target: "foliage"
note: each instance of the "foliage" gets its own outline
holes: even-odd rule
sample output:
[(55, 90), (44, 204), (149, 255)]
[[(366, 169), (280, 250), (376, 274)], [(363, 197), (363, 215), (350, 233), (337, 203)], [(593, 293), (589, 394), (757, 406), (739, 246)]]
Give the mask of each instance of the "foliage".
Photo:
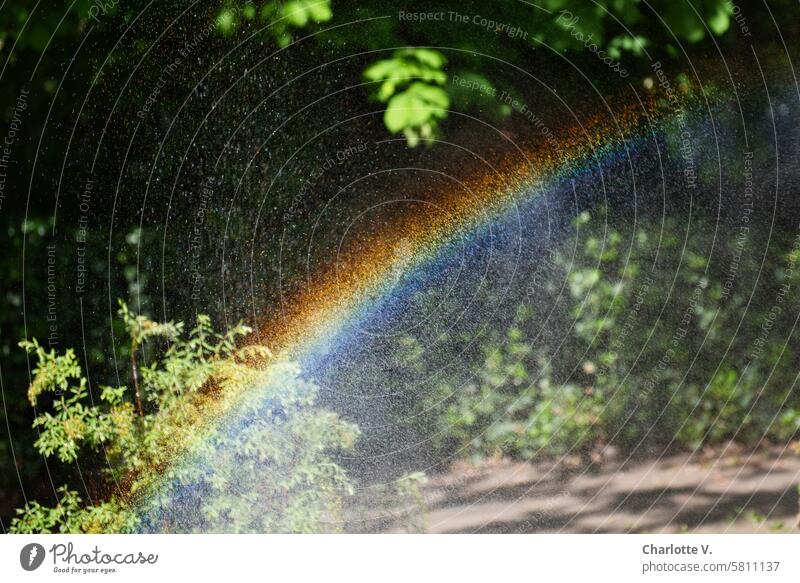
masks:
[[(799, 426), (787, 422), (800, 407), (800, 402), (791, 393), (793, 358), (790, 350), (781, 351), (782, 343), (791, 340), (787, 320), (777, 324), (767, 343), (766, 358), (755, 355), (753, 343), (760, 337), (760, 328), (778, 301), (792, 312), (800, 308), (800, 298), (777, 294), (782, 285), (793, 285), (797, 275), (786, 276), (787, 254), (792, 252), (792, 241), (778, 239), (772, 256), (760, 270), (756, 258), (737, 252), (737, 237), (731, 237), (715, 251), (713, 264), (708, 253), (709, 239), (701, 225), (686, 233), (685, 248), (678, 222), (667, 219), (659, 242), (654, 225), (634, 231), (611, 230), (603, 240), (600, 226), (593, 226), (585, 213), (581, 219), (591, 229), (576, 266), (569, 273), (578, 341), (575, 348), (589, 354), (584, 367), (595, 371), (589, 376), (594, 390), (605, 395), (608, 401), (598, 428), (603, 435), (629, 448), (674, 443), (695, 447), (732, 439), (756, 444), (764, 437), (783, 440), (793, 437)], [(737, 265), (739, 286), (727, 288), (730, 266)], [(658, 265), (653, 265), (653, 248), (658, 248)], [(749, 305), (749, 315), (742, 322), (743, 310)], [(761, 282), (749, 281), (761, 271)], [(664, 290), (683, 290), (667, 296)], [(754, 292), (747, 286), (761, 283)]]
[[(665, 68), (679, 70), (684, 48), (693, 57), (715, 51), (711, 36), (728, 53), (738, 38), (729, 13), (737, 5), (753, 30), (774, 30), (773, 15), (788, 38), (797, 30), (796, 7), (787, 2), (764, 11), (759, 3), (695, 0), (690, 3), (655, 0), (647, 4), (633, 0), (542, 0), (550, 14), (517, 0), (495, 5), (467, 0), (458, 4), (433, 0), (418, 9), (426, 11), (456, 11), (465, 16), (482, 15), (520, 28), (528, 36), (516, 39), (470, 22), (456, 26), (428, 26), (399, 20), (397, 3), (381, 0), (369, 3), (325, 0), (296, 2), (226, 0), (197, 4), (187, 12), (182, 5), (162, 1), (145, 10), (145, 3), (82, 0), (72, 3), (7, 0), (0, 11), (0, 52), (6, 65), (0, 101), (4, 122), (10, 123), (15, 103), (24, 88), (29, 95), (23, 121), (6, 181), (6, 193), (32, 191), (30, 197), (6, 197), (0, 216), (0, 228), (6, 237), (0, 276), (5, 285), (0, 320), (3, 381), (7, 387), (28, 385), (30, 369), (26, 354), (15, 348), (17, 338), (37, 336), (49, 350), (47, 318), (21, 318), (22, 314), (45, 314), (51, 301), (58, 306), (59, 338), (82, 336), (82, 349), (77, 355), (93, 382), (125, 385), (124, 400), (139, 418), (132, 370), (122, 370), (119, 380), (106, 364), (116, 357), (129, 361), (131, 344), (118, 346), (108, 336), (124, 334), (122, 322), (107, 308), (107, 295), (92, 292), (78, 298), (66, 276), (76, 268), (77, 239), (86, 236), (86, 248), (98, 251), (85, 262), (89, 281), (107, 283), (111, 294), (135, 298), (137, 307), (150, 306), (149, 299), (164, 293), (143, 260), (148, 241), (161, 243), (162, 234), (156, 229), (89, 229), (80, 234), (78, 206), (62, 196), (55, 222), (52, 190), (30, 182), (23, 160), (36, 160), (44, 184), (57, 183), (64, 160), (82, 160), (79, 148), (94, 148), (90, 140), (72, 140), (69, 135), (113, 135), (117, 129), (102, 127), (108, 118), (100, 105), (133, 114), (163, 69), (199, 33), (215, 25), (220, 35), (204, 42), (203, 49), (181, 74), (170, 76), (162, 103), (165, 110), (196, 89), (196, 71), (248, 38), (246, 46), (260, 57), (303, 37), (303, 44), (282, 53), (280, 58), (323, 54), (334, 62), (344, 84), (356, 85), (366, 70), (404, 48), (433, 47), (447, 59), (428, 73), (446, 81), (424, 82), (429, 89), (412, 97), (418, 110), (478, 112), (481, 118), (515, 116), (513, 108), (492, 95), (502, 91), (515, 96), (525, 89), (518, 69), (505, 69), (501, 61), (511, 62), (543, 78), (570, 60), (600, 85), (609, 74), (584, 42), (589, 35), (612, 56), (642, 75), (650, 75), (648, 57), (665, 61)], [(24, 487), (45, 482), (45, 468), (34, 444), (47, 424), (33, 428), (23, 391), (8, 392), (0, 419), (16, 437), (16, 443), (0, 442), (0, 467), (15, 469), (0, 473), (4, 518), (22, 499)], [(89, 222), (107, 218), (111, 203), (113, 188), (96, 189)], [(184, 272), (185, 247), (166, 245), (167, 278)], [(46, 272), (51, 242), (58, 248), (54, 272), (59, 276), (55, 299), (48, 296)], [(79, 431), (73, 447), (91, 451), (99, 434)], [(798, 412), (790, 407), (780, 415), (783, 432), (800, 424)], [(447, 118), (438, 114), (429, 118), (426, 133), (447, 132)], [(142, 75), (120, 94), (118, 84), (133, 67)], [(68, 467), (54, 467), (57, 482), (74, 480)], [(106, 171), (113, 165), (97, 164), (100, 182), (119, 179)], [(477, 91), (452, 83), (456, 75), (488, 90)], [(82, 422), (102, 431), (99, 418), (88, 412)], [(192, 313), (187, 296), (175, 300), (173, 307)], [(580, 18), (572, 25), (557, 17), (563, 9)], [(158, 403), (142, 399), (145, 417), (157, 410)], [(60, 413), (53, 405), (50, 424), (55, 437)], [(104, 140), (104, 149), (113, 160), (117, 140)], [(165, 22), (175, 22), (169, 33), (158, 37)], [(364, 101), (378, 84), (369, 82), (362, 96)], [(71, 455), (71, 443), (51, 455)], [(398, 116), (395, 127), (417, 120)], [(687, 439), (699, 439), (703, 428), (695, 428)], [(56, 393), (48, 391), (41, 397), (46, 406)], [(80, 380), (70, 377), (71, 387), (80, 392)], [(415, 142), (423, 137), (417, 130), (407, 133)], [(402, 94), (414, 81), (408, 80), (395, 93)], [(150, 201), (164, 205), (153, 190)], [(63, 403), (76, 395), (67, 389)], [(685, 388), (702, 394), (702, 386)], [(146, 361), (147, 346), (139, 356)], [(74, 125), (81, 110), (80, 127)], [(110, 406), (99, 398), (101, 408)]]
[[(250, 331), (240, 324), (223, 335), (214, 331), (208, 317), (200, 315), (194, 328), (183, 339), (181, 323), (157, 323), (133, 313), (122, 303), (119, 312), (131, 339), (133, 359), (146, 346), (161, 354), (141, 369), (141, 409), (135, 392), (128, 387), (101, 386), (99, 402), (92, 399), (74, 352), (45, 351), (35, 339), (20, 344), (38, 360), (28, 397), (41, 410), (34, 423), (42, 431), (35, 447), (45, 456), (56, 456), (64, 463), (88, 460), (102, 453), (105, 464), (96, 470), (113, 494), (106, 499), (84, 505), (78, 493), (63, 486), (58, 492), (59, 504), (51, 509), (33, 501), (19, 511), (10, 528), (14, 532), (125, 532), (138, 529), (221, 531), (306, 532), (317, 530), (336, 513), (339, 497), (352, 491), (343, 469), (328, 458), (328, 452), (353, 447), (359, 431), (330, 412), (315, 408), (316, 386), (303, 380), (295, 363), (275, 361), (266, 346), (236, 347), (236, 340)], [(207, 422), (211, 413), (233, 419), (227, 425)], [(255, 388), (259, 398), (243, 405), (241, 400)], [(159, 351), (155, 343), (168, 339), (168, 348)]]
[(232, 34), (235, 29), (245, 23), (259, 20), (266, 25), (269, 34), (281, 48), (288, 46), (293, 41), (293, 32), (313, 24), (319, 24), (329, 21), (332, 17), (331, 0), (290, 0), (286, 2), (263, 2), (259, 9), (251, 2), (247, 2), (241, 5), (229, 4), (221, 9), (217, 17), (217, 26), (224, 35)]
[(56, 533), (72, 534), (77, 533), (99, 534), (132, 532), (136, 526), (136, 517), (116, 500), (84, 506), (78, 493), (65, 486), (57, 488), (59, 503), (53, 508), (44, 507), (37, 501), (30, 502), (24, 509), (18, 511), (18, 517), (12, 521), (11, 533), (39, 533), (43, 534)]
[[(429, 3), (414, 12), (411, 7), (399, 12), (396, 3), (380, 0), (367, 5), (319, 0), (226, 0), (207, 14), (223, 37), (240, 31), (261, 33), (281, 48), (290, 45), (299, 31), (330, 23), (329, 29), (314, 35), (314, 41), (325, 47), (360, 47), (368, 50), (401, 47), (391, 58), (377, 58), (364, 72), (370, 80), (378, 67), (382, 79), (410, 79), (409, 70), (424, 64), (423, 82), (409, 83), (402, 90), (379, 93), (377, 98), (388, 107), (384, 119), (389, 132), (405, 134), (412, 145), (433, 135), (446, 116), (451, 102), (456, 109), (468, 110), (470, 100), (458, 101), (459, 88), (445, 82), (451, 77), (440, 52), (419, 47), (454, 47), (448, 55), (454, 69), (468, 76), (481, 76), (491, 87), (502, 83), (511, 94), (516, 89), (513, 79), (498, 69), (496, 60), (518, 63), (530, 58), (531, 48), (547, 52), (552, 58), (567, 53), (570, 59), (613, 59), (634, 67), (650, 59), (679, 58), (683, 44), (696, 44), (731, 33), (734, 4), (728, 0), (694, 0), (690, 3), (660, 0), (645, 4), (638, 0), (544, 0), (536, 7), (521, 1), (504, 2), (501, 10), (489, 10), (483, 2), (468, 0), (457, 5), (441, 0)], [(19, 0), (0, 10), (0, 47), (13, 45), (20, 50), (44, 51), (52, 35), (76, 35), (88, 25), (111, 29), (120, 22), (130, 22), (138, 13), (136, 5), (124, 3), (103, 3), (81, 0), (68, 8), (65, 25), (59, 26), (65, 16), (60, 6), (31, 8)], [(411, 26), (400, 13), (442, 13), (435, 26)], [(368, 23), (369, 33), (338, 26), (356, 22)], [(474, 59), (473, 49), (494, 59)], [(508, 105), (497, 102), (488, 111), (504, 109)], [(426, 62), (418, 58), (439, 55)], [(454, 14), (463, 20), (452, 21)]]
[[(800, 432), (800, 396), (793, 389), (796, 357), (790, 325), (793, 318), (771, 319), (777, 305), (787, 314), (800, 312), (800, 296), (783, 292), (796, 286), (797, 243), (774, 236), (772, 244), (778, 246), (760, 271), (755, 259), (737, 251), (735, 236), (716, 252), (711, 264), (706, 247), (710, 242), (702, 225), (686, 235), (686, 243), (677, 222), (667, 218), (663, 226), (645, 223), (633, 228), (611, 228), (585, 211), (578, 218), (580, 238), (566, 241), (557, 253), (550, 285), (566, 280), (570, 300), (561, 306), (566, 337), (558, 337), (559, 350), (550, 350), (545, 339), (531, 340), (537, 313), (523, 303), (512, 321), (497, 325), (482, 337), (482, 363), (467, 375), (452, 374), (429, 395), (424, 395), (419, 411), (436, 411), (431, 432), (438, 436), (440, 448), (473, 458), (507, 455), (529, 459), (542, 455), (589, 452), (592, 448), (610, 443), (630, 452), (677, 446), (695, 448), (735, 441), (754, 445), (767, 438), (785, 443)], [(409, 336), (398, 359), (424, 379), (435, 368), (436, 356), (418, 350), (418, 343)], [(728, 286), (726, 277), (735, 257), (739, 272), (739, 286)], [(752, 299), (749, 279), (760, 273), (760, 287)], [(448, 370), (469, 370), (470, 356)], [(447, 346), (447, 354), (460, 354), (463, 346)], [(537, 306), (548, 306), (547, 292), (535, 302)], [(768, 339), (762, 334), (765, 321), (771, 326)], [(754, 350), (760, 337), (763, 351)]]
[(416, 145), (421, 139), (426, 140), (432, 138), (439, 121), (446, 117), (450, 101), (447, 93), (441, 87), (447, 81), (447, 76), (442, 69), (446, 62), (445, 58), (440, 52), (428, 49), (416, 48), (397, 50), (391, 58), (375, 62), (365, 70), (364, 77), (368, 80), (379, 84), (375, 94), (378, 100), (388, 104), (383, 120), (387, 128), (392, 133), (403, 133), (411, 146)]
[[(573, 447), (579, 448), (594, 437), (587, 429), (598, 422), (603, 395), (573, 383), (558, 384), (553, 378), (544, 352), (534, 350), (526, 335), (525, 326), (534, 315), (528, 307), (521, 307), (510, 327), (502, 334), (497, 330), (490, 331), (482, 344), (483, 362), (471, 379), (463, 384), (441, 383), (432, 397), (437, 402), (444, 403), (437, 428), (442, 440), (441, 445), (458, 448), (462, 455), (474, 457), (513, 456), (529, 459), (541, 454), (561, 453)], [(431, 406), (434, 402), (429, 398), (426, 405)]]
[(399, 512), (398, 521), (404, 532), (413, 533), (424, 533), (427, 529), (427, 517), (425, 501), (421, 489), (427, 482), (427, 475), (423, 472), (413, 472), (402, 475), (395, 483), (395, 489), (396, 497), (402, 502), (406, 502), (406, 507)]
[[(582, 56), (628, 62), (633, 66), (647, 59), (678, 58), (681, 44), (693, 44), (730, 32), (734, 6), (729, 0), (694, 0), (690, 5), (670, 0), (655, 0), (648, 6), (637, 0), (545, 0), (535, 7), (525, 2), (505, 2), (500, 10), (489, 10), (484, 3), (468, 0), (455, 7), (451, 2), (437, 1), (416, 9), (381, 0), (367, 5), (332, 3), (328, 0), (308, 0), (284, 2), (268, 1), (227, 4), (220, 12), (217, 25), (224, 34), (230, 34), (238, 25), (259, 20), (269, 26), (267, 33), (282, 47), (292, 41), (292, 30), (329, 21), (333, 26), (318, 37), (319, 42), (345, 47), (360, 46), (368, 50), (402, 47), (389, 58), (378, 58), (365, 69), (364, 76), (368, 81), (383, 82), (372, 95), (387, 106), (383, 121), (390, 133), (403, 133), (411, 147), (433, 137), (452, 106), (466, 112), (475, 100), (455, 84), (447, 82), (452, 76), (442, 52), (425, 47), (453, 47), (448, 56), (460, 78), (480, 78), (482, 87), (496, 87), (502, 82), (508, 93), (515, 93), (515, 82), (499, 71), (495, 59), (516, 63), (529, 59), (531, 49), (541, 49), (552, 56), (567, 53), (572, 60)], [(401, 14), (442, 14), (433, 26), (411, 26)], [(362, 36), (347, 29), (337, 30), (336, 25), (370, 20), (370, 33)], [(495, 115), (508, 108), (507, 104), (495, 99), (485, 110)], [(473, 49), (492, 59), (474, 59)]]
[[(646, 4), (638, 0), (544, 0), (536, 7), (521, 1), (504, 2), (501, 10), (488, 10), (484, 3), (468, 0), (457, 5), (441, 0), (426, 4), (419, 12), (443, 14), (435, 26), (412, 26), (399, 16), (397, 4), (382, 0), (365, 5), (324, 0), (226, 0), (208, 14), (222, 36), (230, 36), (239, 31), (260, 32), (281, 48), (290, 45), (298, 31), (330, 22), (330, 28), (313, 38), (322, 46), (375, 48), (404, 47), (391, 58), (379, 58), (366, 68), (365, 74), (370, 80), (378, 67), (383, 79), (410, 79), (409, 71), (422, 63), (412, 55), (439, 55), (429, 62), (421, 84), (410, 83), (402, 90), (377, 95), (387, 108), (384, 120), (389, 131), (406, 135), (411, 145), (433, 135), (453, 104), (456, 109), (467, 110), (471, 100), (458, 100), (459, 88), (446, 82), (450, 77), (443, 57), (435, 51), (413, 47), (454, 47), (448, 56), (454, 69), (468, 76), (479, 76), (487, 81), (487, 87), (503, 84), (510, 94), (515, 90), (514, 80), (498, 70), (496, 60), (475, 59), (471, 49), (500, 60), (515, 63), (529, 59), (531, 48), (546, 51), (551, 58), (567, 53), (571, 60), (609, 58), (635, 67), (648, 59), (679, 58), (684, 46), (705, 42), (711, 37), (732, 36), (733, 3), (728, 0), (694, 0), (690, 3), (659, 0)], [(14, 45), (17, 50), (44, 51), (52, 35), (77, 35), (90, 24), (103, 30), (134, 19), (139, 12), (134, 4), (78, 1), (64, 13), (60, 6), (31, 8), (22, 1), (12, 2), (0, 12), (0, 47)], [(346, 26), (340, 30), (338, 26), (356, 22), (368, 23), (369, 34)], [(488, 111), (500, 111), (508, 106), (498, 101)], [(753, 20), (760, 16), (755, 10), (749, 16)], [(464, 20), (452, 21), (454, 13)]]
[[(193, 440), (185, 462), (170, 468), (160, 476), (155, 496), (148, 498), (143, 507), (146, 517), (145, 529), (154, 531), (235, 532), (307, 532), (336, 530), (341, 527), (341, 496), (353, 494), (352, 487), (342, 468), (327, 457), (326, 452), (352, 448), (359, 434), (356, 427), (339, 419), (335, 413), (313, 409), (318, 387), (301, 379), (298, 367), (292, 363), (277, 363), (245, 382), (259, 388), (259, 398), (228, 415), (224, 425), (213, 430), (202, 440)], [(185, 425), (189, 438), (196, 427), (196, 422)]]
[[(45, 456), (56, 454), (61, 461), (67, 463), (75, 461), (81, 446), (96, 447), (110, 439), (113, 429), (110, 416), (102, 414), (98, 408), (85, 404), (88, 394), (87, 379), (83, 376), (73, 349), (69, 349), (60, 357), (53, 349), (47, 352), (34, 340), (21, 342), (20, 346), (36, 356), (39, 364), (34, 371), (34, 378), (27, 393), (31, 404), (36, 407), (37, 401), (42, 394), (50, 392), (54, 394), (52, 406), (55, 414), (47, 411), (38, 415), (33, 426), (40, 429), (39, 438), (34, 445)], [(108, 387), (103, 387), (101, 399), (108, 402), (116, 399), (116, 391)]]

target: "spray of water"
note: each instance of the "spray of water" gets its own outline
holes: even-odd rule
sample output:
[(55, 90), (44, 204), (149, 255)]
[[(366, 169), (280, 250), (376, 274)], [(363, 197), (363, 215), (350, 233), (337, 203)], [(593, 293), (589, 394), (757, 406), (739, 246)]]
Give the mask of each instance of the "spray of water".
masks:
[[(348, 248), (340, 249), (336, 263), (314, 274), (306, 288), (289, 299), (282, 315), (264, 322), (258, 336), (266, 340), (280, 362), (299, 362), (288, 374), (284, 365), (270, 365), (267, 377), (222, 396), (205, 397), (195, 422), (198, 438), (174, 462), (175, 471), (160, 470), (150, 491), (136, 495), (135, 502), (149, 530), (197, 530), (201, 518), (191, 507), (199, 499), (213, 505), (199, 478), (224, 482), (229, 496), (247, 500), (258, 483), (277, 480), (276, 467), (255, 463), (249, 468), (234, 464), (229, 449), (240, 447), (244, 436), (275, 413), (269, 408), (282, 384), (300, 375), (322, 381), (327, 401), (359, 420), (371, 453), (362, 461), (378, 480), (385, 479), (387, 462), (420, 445), (414, 438), (392, 427), (383, 391), (389, 375), (381, 369), (404, 331), (417, 327), (431, 351), (439, 337), (465, 325), (474, 334), (476, 329), (501, 316), (503, 301), (529, 292), (530, 274), (541, 267), (547, 244), (545, 233), (566, 229), (585, 201), (620, 196), (639, 196), (634, 168), (655, 157), (654, 151), (667, 147), (668, 138), (690, 123), (697, 145), (708, 137), (707, 119), (691, 113), (698, 103), (690, 97), (677, 109), (674, 103), (625, 106), (613, 115), (590, 117), (578, 126), (563, 129), (561, 141), (530, 148), (512, 163), (465, 177), (463, 191), (439, 191), (433, 201), (436, 212), (421, 204), (419, 213), (400, 214), (382, 228), (360, 237)], [(428, 295), (441, 295), (441, 289), (461, 299), (457, 311), (419, 312), (418, 301)], [(677, 185), (685, 174), (680, 163), (661, 170), (672, 173), (670, 180)], [(248, 514), (259, 510), (250, 508), (234, 520), (244, 531), (253, 526)], [(494, 305), (480, 301), (480, 290), (493, 290)]]

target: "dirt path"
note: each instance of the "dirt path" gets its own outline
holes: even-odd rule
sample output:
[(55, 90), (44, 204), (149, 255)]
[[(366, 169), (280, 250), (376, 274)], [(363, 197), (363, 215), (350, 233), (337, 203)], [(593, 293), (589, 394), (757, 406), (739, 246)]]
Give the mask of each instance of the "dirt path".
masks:
[[(479, 468), (462, 465), (454, 467), (447, 473), (430, 478), (421, 491), (426, 510), (424, 530), (432, 533), (625, 532), (797, 532), (798, 488), (800, 481), (800, 455), (784, 448), (770, 448), (754, 453), (729, 450), (725, 453), (681, 454), (638, 462), (609, 459), (589, 468), (567, 463), (528, 463), (496, 461)], [(398, 532), (404, 528), (396, 525), (386, 530)]]

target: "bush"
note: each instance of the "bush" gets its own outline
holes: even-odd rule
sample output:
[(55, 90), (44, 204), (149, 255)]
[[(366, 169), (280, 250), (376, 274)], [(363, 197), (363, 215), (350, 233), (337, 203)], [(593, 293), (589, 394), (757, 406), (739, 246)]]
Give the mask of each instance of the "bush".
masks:
[(503, 337), (493, 330), (483, 345), (484, 358), (473, 379), (465, 383), (441, 383), (428, 404), (435, 407), (434, 402), (443, 403), (442, 412), (436, 428), (443, 438), (443, 443), (459, 449), (462, 454), (473, 457), (507, 455), (529, 459), (539, 454), (554, 454), (585, 443), (592, 436), (584, 430), (596, 423), (600, 406), (598, 399), (575, 383), (558, 384), (553, 381), (543, 352), (536, 353), (526, 337), (525, 325), (534, 315), (529, 309), (522, 307)]
[[(85, 506), (77, 492), (65, 486), (58, 490), (59, 505), (49, 509), (33, 501), (18, 511), (10, 530), (17, 533), (50, 532), (212, 531), (303, 532), (333, 528), (341, 497), (352, 491), (344, 471), (328, 457), (329, 452), (353, 447), (359, 430), (330, 412), (313, 407), (318, 388), (302, 379), (297, 364), (275, 360), (267, 348), (259, 346), (236, 347), (236, 340), (250, 331), (240, 324), (224, 335), (214, 332), (207, 316), (199, 316), (196, 326), (183, 338), (183, 324), (159, 323), (132, 314), (122, 305), (119, 313), (131, 339), (132, 387), (100, 387), (100, 400), (93, 400), (73, 349), (61, 354), (46, 350), (33, 339), (20, 344), (39, 360), (29, 392), (30, 403), (44, 409), (33, 422), (41, 431), (36, 447), (44, 455), (66, 463), (94, 461), (100, 453), (103, 461), (94, 468), (110, 495)], [(161, 356), (140, 367), (137, 357), (146, 345)], [(170, 341), (163, 352), (154, 346), (157, 339)]]
[[(476, 457), (507, 455), (530, 459), (542, 454), (587, 453), (590, 448), (610, 443), (626, 451), (644, 453), (674, 446), (697, 448), (733, 440), (755, 446), (765, 439), (786, 442), (800, 430), (800, 394), (792, 390), (797, 363), (791, 317), (774, 317), (778, 305), (780, 314), (800, 313), (800, 298), (789, 292), (798, 283), (797, 244), (773, 233), (766, 264), (737, 248), (737, 239), (720, 235), (713, 264), (706, 256), (710, 230), (697, 225), (684, 243), (681, 225), (670, 219), (661, 225), (609, 229), (605, 220), (593, 221), (587, 212), (578, 217), (581, 239), (565, 241), (553, 262), (550, 290), (535, 298), (535, 304), (560, 313), (547, 324), (560, 332), (555, 339), (537, 329), (534, 310), (524, 301), (513, 320), (501, 322), (481, 337), (481, 365), (474, 369), (475, 356), (463, 347), (475, 338), (451, 339), (443, 354), (464, 356), (447, 369), (455, 372), (430, 395), (425, 395), (418, 415), (434, 411), (431, 431), (447, 452)], [(421, 352), (413, 338), (406, 338), (401, 362), (424, 378), (448, 358)], [(558, 301), (556, 291), (563, 280), (570, 290), (567, 302)], [(729, 277), (731, 264), (739, 268), (733, 285)]]

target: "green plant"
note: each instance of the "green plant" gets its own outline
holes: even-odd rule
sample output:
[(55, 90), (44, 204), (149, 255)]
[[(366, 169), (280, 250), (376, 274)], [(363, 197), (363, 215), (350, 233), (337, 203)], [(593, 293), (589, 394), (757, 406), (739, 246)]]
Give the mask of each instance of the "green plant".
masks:
[[(208, 317), (200, 315), (194, 328), (183, 338), (181, 323), (157, 323), (133, 313), (122, 303), (118, 312), (130, 337), (134, 388), (103, 386), (99, 400), (91, 401), (87, 383), (72, 349), (60, 355), (43, 349), (34, 339), (20, 344), (38, 360), (29, 392), (30, 402), (42, 409), (34, 423), (42, 432), (35, 446), (44, 456), (56, 456), (64, 462), (96, 459), (102, 453), (104, 463), (92, 468), (104, 481), (108, 495), (85, 506), (77, 492), (64, 486), (58, 490), (59, 504), (52, 509), (31, 501), (11, 523), (11, 532), (128, 532), (134, 530), (184, 531), (305, 532), (334, 527), (340, 497), (353, 491), (343, 469), (328, 457), (329, 452), (353, 447), (359, 430), (330, 412), (315, 408), (316, 386), (302, 379), (297, 364), (275, 360), (267, 347), (250, 345), (237, 349), (237, 339), (250, 331), (240, 324), (224, 334), (215, 333)], [(139, 366), (135, 355), (146, 347), (156, 356), (147, 366)], [(170, 341), (165, 350), (156, 343)]]
[[(750, 373), (743, 379), (736, 370), (727, 368), (720, 371), (704, 386), (694, 385), (686, 387), (686, 400), (682, 399), (686, 421), (680, 429), (679, 440), (693, 447), (699, 447), (704, 443), (720, 443), (738, 434), (752, 434), (753, 420), (750, 409), (758, 393), (758, 379)], [(756, 434), (763, 428), (756, 428)]]
[[(399, 10), (395, 3), (379, 0), (368, 5), (333, 3), (328, 0), (256, 1), (229, 1), (218, 13), (217, 28), (227, 36), (246, 22), (269, 24), (266, 31), (279, 46), (288, 46), (295, 30), (330, 21), (335, 24), (317, 37), (320, 42), (349, 49), (356, 44), (368, 50), (399, 47), (390, 58), (379, 58), (364, 69), (365, 80), (381, 83), (372, 96), (385, 105), (384, 124), (391, 133), (404, 135), (411, 146), (432, 140), (452, 107), (465, 112), (477, 103), (492, 115), (510, 115), (509, 105), (496, 98), (464, 91), (462, 86), (447, 83), (446, 58), (435, 46), (455, 48), (447, 55), (459, 71), (459, 77), (474, 81), (494, 94), (498, 85), (514, 95), (517, 73), (498, 69), (498, 60), (519, 64), (528, 58), (531, 47), (558, 54), (568, 52), (573, 56), (582, 54), (605, 62), (616, 61), (614, 69), (625, 78), (630, 74), (621, 62), (634, 66), (650, 58), (680, 57), (679, 43), (697, 44), (712, 36), (721, 36), (730, 31), (734, 5), (727, 0), (696, 0), (689, 6), (669, 0), (655, 0), (647, 7), (638, 0), (544, 0), (537, 9), (524, 2), (504, 3), (501, 10), (490, 11), (480, 2), (467, 0), (454, 9), (452, 3), (434, 2), (423, 7), (426, 14), (436, 15), (435, 22), (417, 26), (408, 26), (417, 13), (410, 10)], [(346, 27), (339, 30), (336, 23), (369, 22), (370, 33), (361, 35)], [(493, 58), (477, 60), (466, 47)]]
[(294, 31), (304, 28), (311, 24), (319, 24), (329, 21), (332, 17), (331, 0), (290, 0), (283, 2), (271, 0), (261, 4), (260, 8), (250, 1), (242, 3), (229, 3), (219, 11), (216, 21), (217, 28), (225, 35), (232, 34), (234, 30), (244, 22), (260, 19), (267, 27), (267, 32), (280, 47), (286, 47), (292, 42)]
[[(734, 238), (716, 248), (712, 262), (706, 251), (712, 229), (700, 224), (684, 235), (678, 221), (667, 217), (662, 226), (639, 222), (635, 229), (620, 221), (608, 221), (603, 210), (578, 215), (576, 236), (562, 243), (552, 259), (548, 282), (565, 282), (569, 297), (559, 300), (554, 286), (537, 288), (534, 302), (551, 313), (547, 327), (566, 332), (549, 339), (526, 300), (513, 318), (500, 320), (480, 335), (480, 353), (467, 350), (474, 337), (443, 336), (437, 352), (426, 352), (415, 338), (405, 337), (396, 355), (411, 388), (437, 371), (436, 362), (448, 362), (447, 372), (434, 391), (424, 391), (413, 417), (432, 419), (431, 432), (445, 451), (475, 458), (503, 455), (528, 459), (541, 455), (588, 452), (607, 443), (629, 452), (644, 452), (672, 446), (699, 448), (732, 440), (753, 445), (765, 439), (785, 442), (798, 436), (800, 398), (793, 388), (797, 360), (790, 318), (775, 318), (776, 310), (793, 314), (800, 310), (800, 296), (787, 292), (797, 283), (795, 242), (773, 235), (771, 251), (762, 268), (752, 256), (741, 253)], [(730, 265), (738, 265), (738, 286), (729, 282)], [(749, 279), (759, 272), (759, 286), (753, 293)], [(495, 301), (487, 290), (486, 306)]]
[(465, 383), (442, 383), (434, 393), (427, 398), (425, 406), (441, 410), (437, 424), (438, 433), (443, 436), (442, 445), (457, 450), (463, 455), (476, 458), (504, 455), (529, 459), (541, 455), (562, 453), (573, 447), (578, 451), (597, 435), (591, 429), (599, 423), (600, 395), (577, 383), (558, 383), (554, 380), (544, 354), (534, 350), (526, 335), (525, 326), (535, 315), (529, 308), (521, 307), (512, 323), (502, 335), (495, 331), (490, 332), (483, 343), (483, 363)]
[(396, 51), (391, 58), (378, 61), (369, 66), (364, 73), (365, 79), (379, 84), (374, 94), (377, 100), (388, 105), (384, 115), (384, 122), (388, 130), (393, 133), (403, 133), (411, 146), (417, 145), (420, 140), (431, 140), (439, 121), (447, 116), (450, 100), (448, 94), (442, 87), (446, 82), (447, 76), (443, 70), (446, 60), (440, 52), (434, 50), (419, 48), (409, 48)]
[(137, 525), (136, 516), (116, 500), (84, 506), (80, 496), (65, 485), (57, 489), (59, 503), (53, 508), (45, 507), (35, 501), (28, 504), (12, 522), (10, 532), (15, 533), (66, 533), (70, 534), (79, 533), (101, 534), (118, 532), (122, 533), (134, 531)]
[(406, 506), (400, 509), (399, 518), (400, 525), (407, 533), (424, 533), (427, 528), (427, 516), (425, 500), (421, 489), (427, 481), (427, 475), (423, 472), (413, 472), (401, 476), (395, 483), (395, 493), (398, 500)]

